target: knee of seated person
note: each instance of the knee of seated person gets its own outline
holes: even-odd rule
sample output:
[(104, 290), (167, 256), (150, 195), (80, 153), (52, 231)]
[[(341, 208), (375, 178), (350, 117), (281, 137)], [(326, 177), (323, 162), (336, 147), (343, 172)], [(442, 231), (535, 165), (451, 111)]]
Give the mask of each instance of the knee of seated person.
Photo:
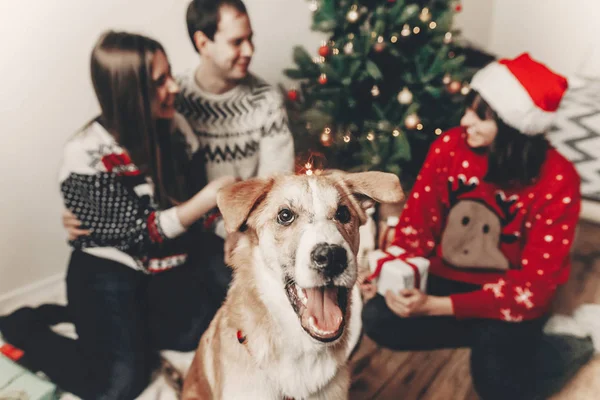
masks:
[(486, 348), (481, 348), (473, 347), (471, 354), (471, 374), (473, 385), (477, 393), (482, 400), (533, 400), (532, 394), (528, 392), (528, 386), (532, 386), (530, 382), (523, 382), (517, 374), (518, 369), (517, 366), (509, 367), (498, 359), (498, 355), (494, 355), (493, 352), (486, 352)]
[(149, 385), (151, 373), (149, 366), (133, 362), (125, 362), (121, 361), (116, 363), (113, 367), (109, 378), (108, 385), (100, 398), (113, 399), (131, 399), (135, 398)]
[(380, 296), (376, 296), (363, 305), (362, 316), (363, 330), (370, 338), (377, 342), (380, 333), (385, 330), (386, 320), (382, 307), (386, 307), (384, 299)]

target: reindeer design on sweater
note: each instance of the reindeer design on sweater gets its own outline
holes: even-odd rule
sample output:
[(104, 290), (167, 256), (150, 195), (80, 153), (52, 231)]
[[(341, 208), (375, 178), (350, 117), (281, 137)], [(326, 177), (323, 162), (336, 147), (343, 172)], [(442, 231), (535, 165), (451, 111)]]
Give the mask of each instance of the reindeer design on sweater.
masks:
[(519, 209), (511, 211), (518, 198), (514, 195), (507, 199), (503, 191), (496, 192), (495, 200), (503, 215), (499, 216), (489, 205), (478, 199), (457, 199), (461, 195), (472, 191), (479, 185), (479, 181), (475, 176), (467, 180), (464, 175), (459, 175), (457, 181), (457, 187), (454, 188), (454, 177), (449, 177), (448, 182), (448, 189), (451, 208), (447, 220), (446, 226), (442, 236), (441, 245), (444, 261), (458, 268), (500, 270), (504, 271), (510, 269), (511, 265), (499, 248), (501, 242), (513, 243), (518, 239), (519, 233), (503, 234), (503, 230), (515, 217)]

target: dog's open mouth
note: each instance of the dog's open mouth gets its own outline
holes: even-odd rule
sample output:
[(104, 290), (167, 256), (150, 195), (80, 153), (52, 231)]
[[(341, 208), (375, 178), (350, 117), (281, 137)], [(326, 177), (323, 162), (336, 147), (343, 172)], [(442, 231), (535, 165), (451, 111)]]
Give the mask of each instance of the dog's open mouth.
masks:
[(317, 340), (324, 342), (330, 342), (339, 338), (343, 332), (345, 324), (345, 315), (347, 303), (348, 289), (344, 287), (331, 286), (327, 286), (311, 288), (301, 288), (293, 282), (289, 281), (286, 285), (286, 293), (291, 304), (298, 316), (304, 330), (312, 337)]

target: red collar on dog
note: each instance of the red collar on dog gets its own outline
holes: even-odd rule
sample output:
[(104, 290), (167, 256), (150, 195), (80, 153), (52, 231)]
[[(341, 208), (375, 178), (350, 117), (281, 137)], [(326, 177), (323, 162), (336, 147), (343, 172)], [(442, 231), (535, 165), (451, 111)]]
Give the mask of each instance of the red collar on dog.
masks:
[[(247, 338), (245, 334), (240, 330), (238, 330), (236, 334), (238, 342), (241, 344), (246, 344), (247, 340)], [(294, 398), (286, 397), (285, 397), (281, 400), (294, 400)]]

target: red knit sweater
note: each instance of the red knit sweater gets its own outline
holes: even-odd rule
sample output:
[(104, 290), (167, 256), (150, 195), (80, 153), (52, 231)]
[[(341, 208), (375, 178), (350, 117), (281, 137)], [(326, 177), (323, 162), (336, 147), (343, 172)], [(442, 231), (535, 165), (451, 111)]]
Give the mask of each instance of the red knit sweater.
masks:
[(539, 177), (534, 184), (514, 189), (500, 190), (497, 186), (484, 181), (487, 168), (487, 154), (474, 152), (465, 142), (465, 134), (461, 128), (453, 128), (433, 143), (397, 226), (394, 244), (416, 255), (430, 258), (430, 274), (452, 280), (482, 285), (482, 289), (469, 293), (451, 295), (456, 318), (485, 318), (518, 321), (536, 318), (546, 313), (557, 286), (567, 280), (570, 269), (569, 253), (580, 209), (580, 179), (573, 166), (553, 148), (549, 149)]

